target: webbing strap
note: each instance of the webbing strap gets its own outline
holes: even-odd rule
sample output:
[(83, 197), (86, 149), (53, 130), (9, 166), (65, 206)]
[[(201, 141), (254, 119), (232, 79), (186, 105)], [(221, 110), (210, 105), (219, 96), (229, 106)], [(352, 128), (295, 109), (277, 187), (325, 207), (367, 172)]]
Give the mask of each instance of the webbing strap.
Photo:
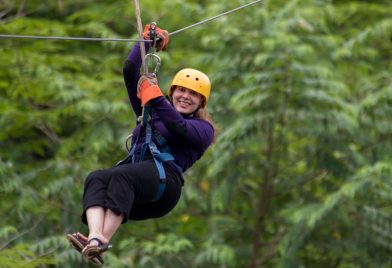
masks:
[(152, 140), (152, 135), (153, 133), (151, 125), (147, 122), (146, 131), (146, 141), (145, 145), (147, 143), (159, 173), (160, 181), (158, 192), (153, 200), (154, 201), (158, 200), (163, 194), (164, 191), (166, 187), (166, 176), (163, 164), (164, 161), (174, 160), (174, 157), (169, 153), (161, 153), (158, 149), (154, 142)]
[(146, 126), (150, 118), (151, 105), (150, 107), (150, 105), (147, 105), (143, 106), (143, 107), (141, 116), (138, 119), (142, 126)]
[(129, 151), (129, 156), (131, 156), (132, 162), (133, 163), (134, 163), (136, 159), (135, 158), (135, 152), (137, 145), (136, 147), (137, 142), (135, 142), (132, 146), (130, 152)]

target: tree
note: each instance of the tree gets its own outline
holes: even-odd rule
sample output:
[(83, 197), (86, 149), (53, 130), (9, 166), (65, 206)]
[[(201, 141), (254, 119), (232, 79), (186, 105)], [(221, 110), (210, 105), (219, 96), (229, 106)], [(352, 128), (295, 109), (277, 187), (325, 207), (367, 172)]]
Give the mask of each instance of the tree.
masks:
[[(219, 180), (217, 189), (210, 195), (221, 195), (224, 188), (227, 194), (220, 200), (224, 215), (238, 213), (234, 218), (235, 226), (244, 226), (234, 240), (231, 232), (228, 239), (247, 245), (251, 236), (252, 249), (248, 248), (243, 257), (242, 266), (246, 266), (248, 255), (252, 256), (248, 267), (260, 267), (267, 263), (272, 266), (295, 267), (303, 265), (327, 267), (343, 265), (388, 265), (388, 261), (382, 261), (380, 257), (369, 257), (372, 248), (364, 245), (363, 236), (358, 234), (367, 232), (367, 226), (355, 224), (354, 220), (369, 221), (368, 216), (361, 208), (365, 200), (370, 200), (365, 190), (377, 188), (377, 192), (389, 187), (383, 178), (391, 174), (383, 159), (379, 162), (370, 161), (361, 148), (364, 114), (360, 104), (366, 92), (367, 99), (375, 93), (361, 90), (362, 85), (374, 81), (371, 73), (364, 74), (364, 67), (376, 71), (390, 68), (382, 62), (390, 57), (389, 53), (376, 55), (367, 43), (362, 46), (358, 44), (372, 37), (380, 41), (380, 47), (390, 47), (389, 11), (382, 4), (358, 3), (332, 4), (327, 1), (288, 1), (284, 6), (279, 3), (271, 3), (265, 11), (261, 10), (253, 24), (242, 17), (244, 28), (231, 36), (238, 44), (233, 49), (230, 64), (233, 68), (219, 80), (222, 91), (230, 92), (231, 109), (224, 114), (231, 114), (231, 124), (223, 134), (218, 146), (214, 150), (215, 161), (209, 172)], [(360, 32), (355, 28), (359, 20), (349, 21), (343, 25), (347, 16), (360, 16), (374, 11), (373, 23)], [(249, 25), (257, 27), (262, 36), (261, 46), (249, 45), (248, 40), (255, 39), (252, 31), (247, 31)], [(387, 230), (384, 224), (377, 237), (385, 242)], [(233, 79), (242, 75), (242, 84), (232, 83), (225, 78)], [(386, 86), (383, 82), (371, 84), (374, 91)], [(388, 110), (377, 109), (383, 116), (388, 118)], [(381, 147), (390, 147), (389, 141), (383, 140)], [(345, 250), (347, 243), (352, 246), (353, 252)], [(386, 252), (384, 244), (381, 255)], [(349, 226), (358, 226), (350, 231)], [(362, 259), (356, 260), (359, 256), (367, 256)], [(346, 39), (341, 39), (345, 35), (351, 36)], [(242, 209), (236, 208), (239, 202)], [(249, 200), (245, 206), (243, 200)], [(351, 205), (344, 204), (349, 200)], [(374, 133), (374, 125), (370, 132)]]
[[(203, 70), (212, 78), (213, 86), (209, 109), (223, 130), (217, 141), (204, 158), (187, 173), (181, 201), (172, 213), (162, 219), (128, 224), (113, 240), (114, 248), (105, 257), (109, 267), (278, 267), (388, 267), (391, 248), (391, 186), (391, 126), (391, 14), (390, 1), (277, 0), (264, 2), (173, 36), (168, 51), (161, 54), (162, 66), (159, 76), (161, 88), (167, 88), (174, 73), (183, 67), (192, 67)], [(135, 121), (128, 105), (121, 74), (122, 63), (132, 45), (124, 43), (65, 42), (0, 39), (0, 192), (1, 196), (0, 263), (5, 267), (25, 266), (30, 267), (88, 267), (77, 252), (69, 248), (63, 233), (86, 228), (80, 224), (80, 203), (84, 178), (91, 170), (112, 165), (126, 154), (123, 143)], [(129, 1), (76, 1), (2, 1), (0, 33), (10, 34), (137, 38), (133, 9)], [(172, 1), (141, 1), (143, 23), (158, 20), (158, 25), (173, 31), (239, 6), (248, 1), (189, 1), (184, 2)]]

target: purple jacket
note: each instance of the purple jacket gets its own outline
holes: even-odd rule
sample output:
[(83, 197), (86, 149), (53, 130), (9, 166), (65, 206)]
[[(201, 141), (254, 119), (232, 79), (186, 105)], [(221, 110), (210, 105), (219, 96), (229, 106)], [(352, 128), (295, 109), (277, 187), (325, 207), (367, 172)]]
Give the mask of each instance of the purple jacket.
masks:
[[(190, 167), (203, 155), (206, 150), (212, 143), (214, 135), (214, 130), (212, 125), (207, 121), (187, 116), (184, 116), (177, 112), (171, 104), (165, 97), (161, 96), (153, 99), (149, 102), (152, 107), (152, 122), (155, 127), (167, 141), (176, 162), (185, 171)], [(123, 74), (130, 102), (137, 117), (141, 115), (142, 111), (141, 103), (137, 95), (137, 85), (140, 75), (141, 61), (140, 46), (138, 42), (131, 51), (124, 65)], [(143, 132), (138, 142), (135, 153), (139, 153), (142, 145), (146, 138)], [(132, 145), (136, 142), (136, 138), (141, 128), (139, 123), (133, 131)]]

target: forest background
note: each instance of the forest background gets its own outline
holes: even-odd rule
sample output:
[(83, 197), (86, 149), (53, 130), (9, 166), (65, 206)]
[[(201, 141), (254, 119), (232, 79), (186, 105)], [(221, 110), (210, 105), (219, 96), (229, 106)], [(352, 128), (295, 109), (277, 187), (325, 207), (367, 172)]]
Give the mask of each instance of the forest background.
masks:
[[(183, 67), (191, 67), (205, 71), (212, 80), (212, 95), (208, 107), (222, 131), (216, 142), (204, 157), (188, 172), (180, 204), (163, 219), (127, 223), (113, 239), (113, 248), (106, 256), (106, 267), (254, 267), (392, 267), (392, 0), (267, 0), (258, 4), (172, 36), (168, 50), (159, 54), (162, 59), (159, 81), (162, 89), (167, 89), (174, 74)], [(135, 124), (135, 118), (129, 106), (122, 76), (122, 65), (133, 43), (6, 39), (0, 41), (0, 267), (91, 267), (67, 243), (65, 233), (79, 230), (85, 233), (87, 228), (80, 222), (81, 201), (84, 178), (93, 170), (111, 166), (126, 155), (124, 140)], [(118, 38), (137, 38), (135, 13), (132, 0), (0, 0), (0, 34)], [(250, 2), (246, 0), (199, 0), (141, 1), (143, 25), (156, 20), (161, 28), (173, 31)]]

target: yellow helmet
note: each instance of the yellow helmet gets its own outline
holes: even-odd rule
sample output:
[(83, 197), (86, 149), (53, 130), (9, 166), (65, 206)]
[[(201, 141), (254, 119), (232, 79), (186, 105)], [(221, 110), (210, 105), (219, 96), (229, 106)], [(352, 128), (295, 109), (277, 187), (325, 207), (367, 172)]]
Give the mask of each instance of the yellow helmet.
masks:
[(179, 71), (175, 76), (171, 84), (168, 96), (172, 97), (173, 90), (175, 86), (179, 86), (187, 88), (199, 93), (204, 97), (204, 101), (202, 103), (202, 109), (206, 106), (210, 94), (211, 84), (209, 79), (207, 75), (195, 69), (186, 68)]

